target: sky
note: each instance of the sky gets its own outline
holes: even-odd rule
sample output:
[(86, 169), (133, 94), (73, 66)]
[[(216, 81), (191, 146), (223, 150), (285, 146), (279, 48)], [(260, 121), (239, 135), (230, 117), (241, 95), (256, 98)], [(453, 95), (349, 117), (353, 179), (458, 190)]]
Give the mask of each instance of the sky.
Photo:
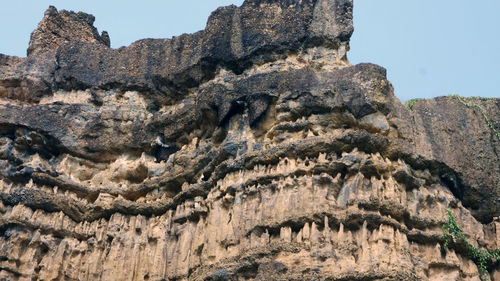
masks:
[[(351, 63), (371, 62), (385, 67), (388, 72), (388, 77), (394, 86), (396, 96), (403, 102), (413, 98), (426, 98), (454, 94), (466, 96), (500, 97), (500, 18), (497, 14), (500, 9), (500, 0), (354, 0), (354, 23), (355, 31), (351, 41), (351, 49), (348, 56)], [(25, 57), (30, 34), (41, 19), (45, 10), (50, 4), (60, 9), (82, 11), (93, 14), (96, 18), (95, 25), (99, 31), (105, 30), (109, 32), (113, 49), (128, 45), (134, 41), (145, 38), (167, 38), (185, 33), (191, 33), (203, 29), (210, 12), (221, 6), (233, 4), (240, 5), (244, 0), (185, 0), (181, 1), (167, 0), (88, 0), (84, 1), (64, 0), (21, 0), (4, 2), (0, 11), (0, 53)]]

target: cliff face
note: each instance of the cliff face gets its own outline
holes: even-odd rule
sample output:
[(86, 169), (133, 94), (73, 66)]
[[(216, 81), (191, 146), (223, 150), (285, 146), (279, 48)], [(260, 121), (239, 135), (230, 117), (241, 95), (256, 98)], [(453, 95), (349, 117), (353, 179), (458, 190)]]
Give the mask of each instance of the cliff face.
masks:
[[(205, 30), (169, 39), (143, 39), (121, 49), (110, 49), (108, 33), (98, 34), (91, 15), (56, 10), (52, 6), (32, 35), (26, 59), (0, 55), (0, 273), (1, 280), (479, 280), (480, 271), (464, 250), (443, 248), (441, 227), (446, 221), (446, 209), (450, 209), (473, 245), (491, 249), (500, 247), (500, 141), (494, 130), (500, 127), (500, 100), (445, 97), (417, 102), (410, 111), (396, 98), (383, 68), (370, 64), (350, 65), (346, 59), (352, 28), (352, 0), (247, 0), (241, 7), (221, 7), (210, 16)], [(500, 279), (492, 265), (491, 278)]]

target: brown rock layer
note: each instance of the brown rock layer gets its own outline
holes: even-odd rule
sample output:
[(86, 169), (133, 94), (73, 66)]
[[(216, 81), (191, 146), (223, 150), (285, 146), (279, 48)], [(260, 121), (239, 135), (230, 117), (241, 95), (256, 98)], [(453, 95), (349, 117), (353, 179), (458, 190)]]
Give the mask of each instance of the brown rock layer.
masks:
[[(214, 11), (203, 31), (170, 39), (138, 41), (126, 48), (110, 49), (107, 37), (98, 35), (91, 15), (49, 9), (33, 35), (27, 59), (0, 55), (0, 262), (1, 280), (480, 280), (480, 271), (463, 248), (444, 248), (441, 227), (446, 221), (446, 209), (450, 209), (474, 246), (491, 249), (500, 247), (499, 157), (500, 142), (493, 129), (500, 127), (500, 100), (468, 99), (482, 108), (468, 106), (460, 99), (451, 97), (420, 101), (410, 111), (397, 100), (383, 68), (370, 64), (349, 65), (345, 56), (352, 31), (352, 2), (348, 0), (247, 0), (241, 7), (229, 6)], [(498, 279), (498, 264), (489, 264), (491, 279)]]

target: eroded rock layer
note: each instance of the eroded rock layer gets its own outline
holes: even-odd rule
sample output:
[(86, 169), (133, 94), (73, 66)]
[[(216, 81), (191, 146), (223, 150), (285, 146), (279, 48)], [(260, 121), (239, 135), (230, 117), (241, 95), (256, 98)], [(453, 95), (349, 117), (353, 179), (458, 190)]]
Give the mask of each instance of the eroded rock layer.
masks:
[[(162, 40), (145, 39), (119, 49), (110, 49), (108, 33), (98, 34), (91, 15), (49, 9), (32, 36), (27, 59), (0, 55), (0, 274), (1, 280), (479, 280), (481, 274), (464, 249), (444, 248), (441, 227), (446, 221), (446, 209), (450, 209), (474, 246), (491, 249), (500, 248), (500, 171), (498, 128), (500, 124), (500, 99), (474, 100), (481, 110), (452, 97), (417, 102), (411, 112), (396, 98), (383, 68), (370, 64), (349, 65), (346, 55), (352, 30), (352, 0), (247, 0), (241, 7), (231, 6), (217, 9), (209, 19), (205, 31)], [(491, 279), (500, 278), (494, 264), (490, 266)]]

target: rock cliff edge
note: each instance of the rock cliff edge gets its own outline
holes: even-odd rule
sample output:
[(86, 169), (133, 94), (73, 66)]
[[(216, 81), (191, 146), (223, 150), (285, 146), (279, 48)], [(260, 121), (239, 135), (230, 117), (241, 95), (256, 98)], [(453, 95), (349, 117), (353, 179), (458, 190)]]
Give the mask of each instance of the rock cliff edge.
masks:
[[(449, 208), (473, 245), (490, 250), (500, 246), (500, 99), (441, 97), (417, 102), (408, 109), (397, 99), (382, 67), (371, 64), (350, 65), (346, 58), (353, 29), (352, 0), (247, 0), (240, 6), (221, 7), (210, 15), (205, 30), (168, 39), (145, 39), (118, 49), (110, 48), (110, 35), (93, 27), (94, 16), (49, 8), (31, 38), (26, 58), (0, 55), (0, 280), (478, 280), (484, 277), (464, 249), (443, 247), (442, 228)], [(500, 280), (499, 263), (489, 265), (490, 279)]]

